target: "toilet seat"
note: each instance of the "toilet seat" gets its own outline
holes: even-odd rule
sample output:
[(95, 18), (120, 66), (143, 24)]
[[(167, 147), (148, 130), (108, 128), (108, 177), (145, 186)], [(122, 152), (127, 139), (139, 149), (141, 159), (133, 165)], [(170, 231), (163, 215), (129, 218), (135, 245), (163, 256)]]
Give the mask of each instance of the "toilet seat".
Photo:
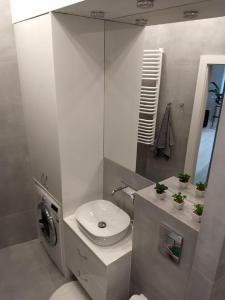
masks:
[(91, 300), (90, 298), (78, 282), (73, 281), (63, 285), (55, 291), (49, 300), (87, 300)]
[[(74, 281), (73, 281), (63, 285), (55, 291), (49, 300), (91, 300), (91, 299), (84, 290), (78, 282)], [(129, 299), (132, 300), (147, 300), (147, 298), (143, 295), (134, 295)]]

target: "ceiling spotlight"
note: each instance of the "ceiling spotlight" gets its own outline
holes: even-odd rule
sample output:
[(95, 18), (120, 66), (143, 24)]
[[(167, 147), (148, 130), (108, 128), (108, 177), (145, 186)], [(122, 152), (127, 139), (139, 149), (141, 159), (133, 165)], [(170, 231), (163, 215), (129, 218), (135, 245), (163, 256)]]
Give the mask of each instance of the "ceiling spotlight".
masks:
[(93, 18), (104, 19), (105, 15), (105, 12), (103, 11), (91, 11), (90, 17), (91, 16)]
[(146, 26), (148, 22), (148, 20), (146, 19), (136, 19), (135, 24), (139, 26)]
[(137, 8), (148, 9), (148, 8), (152, 8), (154, 5), (154, 0), (137, 0)]
[(195, 10), (191, 11), (184, 11), (183, 16), (184, 14), (184, 18), (191, 18), (189, 19), (196, 18), (198, 16), (199, 12), (197, 11), (193, 11)]

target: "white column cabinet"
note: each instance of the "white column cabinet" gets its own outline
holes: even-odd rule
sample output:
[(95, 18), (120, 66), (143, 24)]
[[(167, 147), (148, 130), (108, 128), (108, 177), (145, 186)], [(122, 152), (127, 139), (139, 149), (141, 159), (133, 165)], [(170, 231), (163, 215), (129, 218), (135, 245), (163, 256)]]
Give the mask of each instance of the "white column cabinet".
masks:
[(67, 214), (72, 213), (77, 206), (86, 201), (102, 198), (103, 170), (102, 166), (103, 156), (104, 70), (104, 21), (96, 20), (67, 15), (50, 13), (39, 17), (15, 24), (15, 30), (19, 68), (22, 94), (26, 123), (29, 148), (34, 178), (43, 184), (47, 178), (46, 186), (51, 194), (64, 203), (63, 208)]
[(31, 159), (33, 175), (36, 180), (43, 184), (46, 182), (48, 189), (57, 199), (61, 200), (61, 186), (60, 171), (59, 150), (58, 135), (57, 112), (54, 72), (54, 67), (52, 43), (51, 15), (47, 14), (39, 18), (34, 18), (28, 21), (22, 22), (15, 25), (15, 30), (18, 60), (19, 64), (20, 79), (26, 124), (28, 142)]

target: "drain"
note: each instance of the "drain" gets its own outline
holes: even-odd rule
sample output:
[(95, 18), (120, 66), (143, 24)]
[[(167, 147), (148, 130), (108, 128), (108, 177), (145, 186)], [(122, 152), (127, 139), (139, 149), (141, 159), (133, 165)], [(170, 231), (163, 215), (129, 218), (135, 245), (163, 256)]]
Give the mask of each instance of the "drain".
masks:
[(106, 222), (102, 221), (98, 223), (98, 227), (101, 228), (106, 228), (107, 225)]

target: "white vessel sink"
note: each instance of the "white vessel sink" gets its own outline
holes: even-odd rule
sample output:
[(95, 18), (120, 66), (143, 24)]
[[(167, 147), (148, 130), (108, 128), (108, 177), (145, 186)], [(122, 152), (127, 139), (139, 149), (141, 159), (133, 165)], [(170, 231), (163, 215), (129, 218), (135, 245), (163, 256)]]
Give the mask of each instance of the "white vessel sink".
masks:
[(77, 209), (75, 213), (75, 217), (77, 221), (80, 228), (85, 235), (96, 244), (103, 246), (108, 246), (116, 243), (125, 237), (130, 227), (130, 218), (128, 214), (112, 203), (108, 201), (104, 200), (95, 200), (82, 205)]

